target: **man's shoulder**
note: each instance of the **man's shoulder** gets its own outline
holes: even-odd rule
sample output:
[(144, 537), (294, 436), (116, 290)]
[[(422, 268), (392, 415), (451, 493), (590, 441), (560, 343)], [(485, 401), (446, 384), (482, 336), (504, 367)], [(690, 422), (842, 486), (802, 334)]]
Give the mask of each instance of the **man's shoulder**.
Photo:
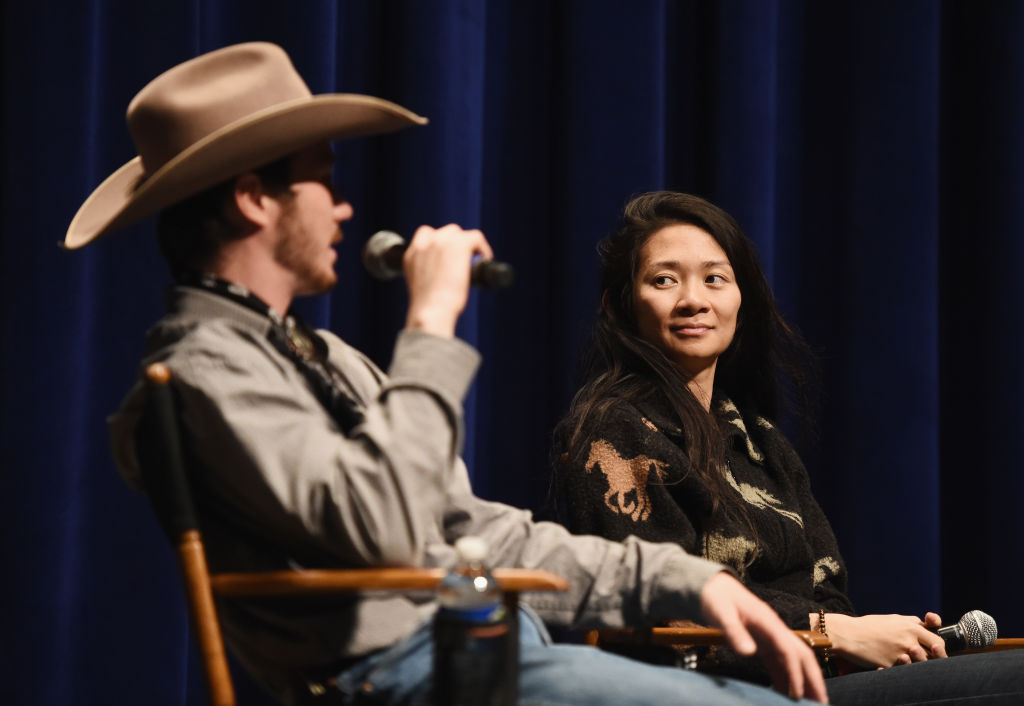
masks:
[(187, 374), (189, 370), (208, 367), (234, 369), (240, 371), (250, 369), (261, 361), (272, 362), (279, 356), (266, 338), (271, 324), (265, 317), (213, 294), (188, 288), (179, 288), (174, 292), (171, 309), (147, 332), (145, 363), (159, 360), (168, 364), (173, 373)]
[(258, 335), (249, 330), (238, 328), (233, 322), (221, 319), (183, 321), (170, 319), (160, 321), (148, 334), (144, 365), (158, 360), (166, 363), (177, 376), (191, 369), (211, 366), (244, 369), (250, 366), (255, 359), (266, 358), (268, 351)]
[(198, 306), (174, 306), (147, 331), (145, 351), (135, 383), (114, 413), (107, 419), (115, 462), (129, 483), (137, 486), (138, 474), (134, 448), (135, 428), (142, 413), (146, 394), (143, 371), (151, 363), (162, 362), (172, 371), (172, 383), (178, 392), (180, 401), (189, 404), (201, 399), (204, 407), (231, 397), (249, 394), (256, 388), (267, 388), (271, 381), (287, 379), (287, 362), (273, 347), (267, 339), (268, 326), (251, 317), (241, 316), (215, 301), (202, 302), (202, 298), (185, 297), (198, 300)]

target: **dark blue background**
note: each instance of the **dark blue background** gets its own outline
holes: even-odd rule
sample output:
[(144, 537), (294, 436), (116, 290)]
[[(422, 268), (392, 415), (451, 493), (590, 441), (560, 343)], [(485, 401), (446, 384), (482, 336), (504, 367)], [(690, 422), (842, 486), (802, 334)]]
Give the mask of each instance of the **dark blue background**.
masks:
[(631, 0), (294, 1), (247, 0), (24, 2), (3, 2), (2, 182), (0, 212), (0, 504), (4, 572), (0, 701), (12, 704), (172, 704), (203, 702), (173, 562), (142, 499), (122, 485), (109, 458), (104, 421), (134, 377), (144, 329), (159, 316), (165, 275), (148, 222), (78, 253), (56, 248), (76, 208), (102, 179), (135, 154), (122, 118), (130, 97), (159, 72), (202, 51), (257, 38), (283, 44), (315, 92), (367, 92), (397, 101), (432, 119), (428, 127), (339, 146), (340, 178), (357, 211), (343, 244), (338, 291), (305, 305), (307, 312), (386, 365), (405, 304), (402, 286), (369, 281), (358, 266), (358, 248), (380, 227), (409, 233), (420, 223), (483, 227), (499, 256), (515, 265), (520, 276), (513, 291), (475, 294), (460, 330), (486, 358), (469, 403), (466, 455), (480, 495), (538, 508), (547, 489), (547, 438), (574, 390), (576, 360), (597, 301), (595, 247), (631, 193), (671, 187), (707, 196), (737, 216), (757, 244), (782, 307), (822, 355), (825, 385), (816, 444), (803, 446), (815, 489), (835, 528), (851, 572), (851, 594), (861, 612), (989, 611), (1006, 635), (1024, 635), (1024, 611), (1018, 599), (1024, 538), (1016, 514), (1024, 483), (1019, 470), (1022, 291), (1024, 192), (1024, 3), (991, 1)]

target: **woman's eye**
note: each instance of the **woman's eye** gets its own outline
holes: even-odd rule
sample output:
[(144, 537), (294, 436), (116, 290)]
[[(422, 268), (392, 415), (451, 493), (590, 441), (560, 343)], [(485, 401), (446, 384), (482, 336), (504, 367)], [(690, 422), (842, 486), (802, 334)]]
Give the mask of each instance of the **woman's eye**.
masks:
[(653, 283), (657, 286), (667, 286), (671, 285), (674, 281), (670, 276), (666, 275), (660, 275), (653, 278)]
[(724, 284), (726, 280), (725, 280), (724, 276), (717, 274), (711, 274), (706, 277), (705, 282), (709, 284), (717, 285)]

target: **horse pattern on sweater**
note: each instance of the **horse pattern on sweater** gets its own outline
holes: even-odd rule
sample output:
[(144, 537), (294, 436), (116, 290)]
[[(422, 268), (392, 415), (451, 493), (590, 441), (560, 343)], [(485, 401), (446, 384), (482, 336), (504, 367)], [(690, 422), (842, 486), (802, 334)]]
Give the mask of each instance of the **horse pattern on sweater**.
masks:
[(715, 397), (715, 413), (725, 437), (725, 465), (719, 469), (729, 487), (741, 501), (750, 522), (719, 512), (714, 514), (712, 495), (691, 469), (681, 428), (673, 421), (666, 401), (648, 402), (639, 407), (624, 401), (612, 407), (601, 421), (584, 423), (584, 451), (576, 459), (564, 457), (555, 470), (563, 523), (573, 532), (596, 534), (620, 540), (630, 535), (653, 541), (671, 541), (681, 544), (687, 551), (727, 565), (755, 593), (772, 605), (792, 628), (808, 629), (808, 615), (823, 607), (827, 612), (854, 613), (846, 592), (846, 571), (831, 527), (811, 493), (809, 478), (799, 457), (780, 431), (761, 415), (742, 413), (729, 399)]
[(665, 463), (641, 454), (632, 458), (623, 458), (610, 443), (600, 438), (591, 444), (585, 467), (587, 474), (597, 469), (603, 473), (608, 484), (608, 489), (604, 496), (604, 502), (610, 511), (627, 515), (634, 521), (644, 521), (650, 516), (650, 503), (646, 488), (648, 477), (653, 474), (659, 481), (665, 478)]

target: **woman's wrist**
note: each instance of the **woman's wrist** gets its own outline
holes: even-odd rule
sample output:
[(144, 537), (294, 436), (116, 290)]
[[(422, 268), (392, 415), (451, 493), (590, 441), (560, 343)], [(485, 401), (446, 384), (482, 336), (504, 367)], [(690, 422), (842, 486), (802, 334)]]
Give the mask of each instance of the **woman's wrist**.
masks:
[[(819, 632), (827, 635), (832, 645), (831, 650), (834, 653), (843, 651), (843, 635), (845, 631), (845, 627), (851, 616), (843, 614), (821, 612), (809, 613), (809, 629), (814, 632)], [(825, 629), (822, 629), (823, 624)]]
[[(834, 666), (832, 663), (832, 646), (823, 647), (822, 656), (823, 668), (826, 676), (831, 676), (834, 672)], [(820, 609), (818, 616), (818, 629), (822, 636), (831, 641), (829, 634), (827, 630), (826, 616), (824, 609)]]
[(845, 654), (846, 652), (848, 631), (847, 630), (851, 616), (838, 613), (825, 613), (825, 619), (828, 626), (828, 632), (833, 654)]

